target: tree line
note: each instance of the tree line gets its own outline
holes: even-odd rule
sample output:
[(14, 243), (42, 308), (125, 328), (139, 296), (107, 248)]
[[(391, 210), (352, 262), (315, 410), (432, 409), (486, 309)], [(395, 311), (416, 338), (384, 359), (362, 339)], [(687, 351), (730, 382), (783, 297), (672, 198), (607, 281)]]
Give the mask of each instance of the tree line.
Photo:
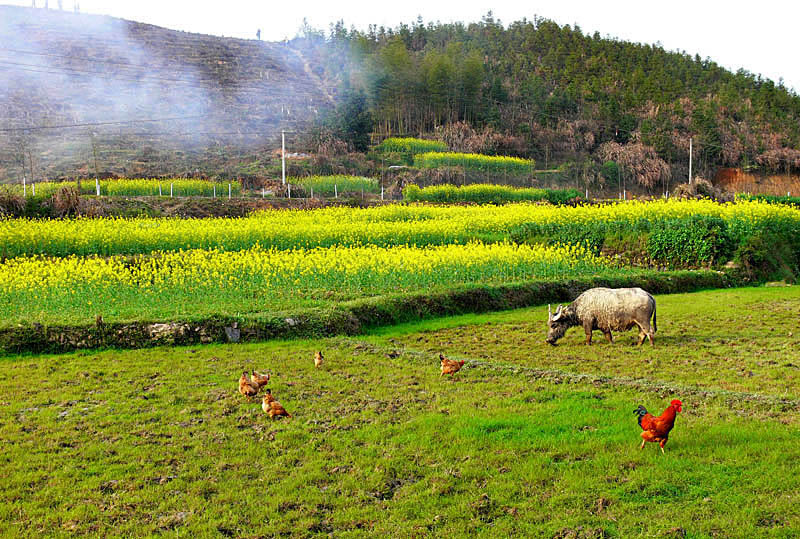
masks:
[(302, 50), (325, 80), (338, 88), (340, 105), (328, 122), (356, 138), (355, 149), (364, 149), (369, 140), (367, 132), (378, 138), (398, 134), (431, 135), (455, 124), (503, 135), (507, 145), (493, 145), (494, 152), (536, 159), (539, 164), (611, 160), (623, 163), (643, 154), (649, 161), (643, 183), (656, 184), (666, 176), (686, 175), (690, 136), (693, 140), (696, 171), (710, 175), (717, 167), (728, 166), (787, 172), (800, 172), (800, 96), (782, 85), (743, 70), (732, 73), (711, 60), (663, 49), (660, 45), (631, 43), (582, 32), (581, 28), (538, 18), (503, 24), (489, 13), (476, 23), (425, 23), (421, 20), (391, 28), (371, 26), (365, 31), (347, 28), (343, 22), (332, 25), (328, 33), (305, 26), (289, 45)]

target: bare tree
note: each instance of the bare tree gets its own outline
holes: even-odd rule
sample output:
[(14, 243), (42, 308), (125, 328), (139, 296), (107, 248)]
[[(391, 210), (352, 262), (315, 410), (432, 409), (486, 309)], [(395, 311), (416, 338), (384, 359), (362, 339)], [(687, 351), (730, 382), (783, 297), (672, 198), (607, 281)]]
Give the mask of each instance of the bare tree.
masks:
[(606, 142), (599, 147), (595, 154), (601, 162), (613, 161), (625, 169), (628, 174), (632, 175), (639, 185), (651, 189), (670, 176), (671, 170), (670, 165), (657, 156), (655, 149), (640, 143), (633, 143), (622, 145), (615, 142)]

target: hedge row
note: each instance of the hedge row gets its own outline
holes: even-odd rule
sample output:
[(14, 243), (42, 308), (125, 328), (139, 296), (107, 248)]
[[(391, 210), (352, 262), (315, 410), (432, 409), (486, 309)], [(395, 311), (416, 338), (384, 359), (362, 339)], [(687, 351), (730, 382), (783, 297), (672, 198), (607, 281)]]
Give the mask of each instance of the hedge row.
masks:
[(739, 200), (756, 201), (761, 201), (773, 204), (785, 204), (800, 207), (800, 197), (786, 196), (762, 195), (758, 195), (738, 194), (735, 199)]
[(477, 184), (462, 186), (456, 186), (448, 184), (432, 186), (422, 188), (411, 183), (403, 189), (403, 198), (408, 201), (415, 202), (453, 203), (464, 202), (483, 204), (502, 204), (527, 201), (546, 201), (556, 205), (566, 204), (582, 199), (581, 193), (575, 189), (554, 189), (516, 188), (504, 185), (484, 184)]
[(553, 281), (535, 281), (505, 285), (475, 285), (458, 288), (441, 294), (393, 295), (363, 299), (343, 303), (333, 308), (304, 310), (293, 313), (270, 313), (242, 318), (218, 317), (208, 319), (165, 322), (100, 323), (83, 326), (45, 326), (38, 324), (8, 328), (0, 331), (0, 353), (54, 353), (74, 350), (109, 347), (126, 348), (143, 348), (162, 345), (183, 345), (218, 342), (261, 341), (270, 339), (317, 338), (338, 335), (356, 335), (370, 328), (407, 322), (426, 318), (521, 308), (553, 302), (569, 302), (586, 289), (597, 286), (616, 287), (639, 286), (654, 294), (680, 293), (705, 289), (735, 286), (741, 283), (722, 273), (709, 271), (690, 271), (662, 272), (646, 271), (615, 277), (595, 277)]
[(720, 266), (732, 261), (741, 269), (744, 278), (752, 280), (795, 280), (800, 274), (800, 230), (794, 220), (782, 218), (778, 216), (759, 220), (727, 220), (720, 217), (705, 215), (697, 215), (683, 218), (627, 221), (600, 221), (573, 223), (525, 223), (511, 232), (512, 241), (552, 244), (576, 244), (590, 248), (596, 255), (604, 251), (632, 253), (636, 256), (649, 258), (652, 263), (674, 269), (683, 268)]
[(421, 168), (460, 167), (467, 169), (476, 170), (487, 173), (530, 174), (534, 167), (534, 161), (520, 158), (505, 156), (492, 156), (470, 153), (444, 152), (429, 152), (415, 155), (414, 160), (414, 166)]

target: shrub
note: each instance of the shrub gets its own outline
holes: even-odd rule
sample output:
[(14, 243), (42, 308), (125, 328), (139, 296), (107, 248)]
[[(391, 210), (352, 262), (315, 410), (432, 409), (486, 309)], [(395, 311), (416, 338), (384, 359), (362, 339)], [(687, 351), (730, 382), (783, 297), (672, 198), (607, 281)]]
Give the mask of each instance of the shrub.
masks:
[(735, 246), (734, 240), (729, 231), (727, 222), (719, 217), (699, 215), (687, 218), (664, 221), (654, 226), (649, 235), (647, 245), (648, 254), (652, 259), (666, 263), (673, 267), (687, 267), (703, 265), (711, 265), (729, 260), (733, 253)]
[(760, 230), (743, 240), (736, 251), (734, 259), (742, 275), (745, 279), (753, 281), (778, 280), (796, 281), (800, 262), (797, 258), (799, 254), (785, 238), (771, 231)]
[(54, 216), (61, 217), (78, 215), (80, 213), (81, 201), (77, 188), (70, 185), (65, 185), (55, 192), (51, 197), (50, 204)]
[(25, 206), (25, 199), (20, 195), (11, 191), (9, 188), (0, 189), (0, 217), (11, 216), (20, 216), (24, 210)]

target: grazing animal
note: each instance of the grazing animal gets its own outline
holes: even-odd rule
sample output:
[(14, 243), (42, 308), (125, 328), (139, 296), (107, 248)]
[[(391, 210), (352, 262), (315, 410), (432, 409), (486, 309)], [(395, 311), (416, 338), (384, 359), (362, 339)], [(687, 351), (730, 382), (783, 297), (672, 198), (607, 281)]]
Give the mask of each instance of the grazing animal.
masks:
[(439, 354), (441, 365), (441, 372), (440, 376), (443, 376), (444, 374), (448, 374), (452, 375), (459, 371), (466, 361), (462, 360), (458, 361), (446, 358), (443, 354)]
[(315, 353), (314, 361), (315, 367), (319, 368), (323, 363), (324, 358), (320, 350)]
[(682, 408), (682, 402), (676, 399), (671, 401), (670, 405), (664, 411), (661, 416), (655, 417), (646, 410), (644, 406), (640, 405), (633, 413), (638, 416), (638, 422), (644, 431), (641, 435), (643, 440), (640, 449), (644, 448), (646, 442), (650, 442), (659, 443), (662, 453), (664, 453), (664, 447), (668, 440), (669, 434), (673, 428), (677, 413), (681, 412)]
[(251, 382), (257, 385), (259, 391), (262, 387), (266, 386), (270, 379), (270, 375), (267, 373), (262, 374), (256, 371), (252, 371)]
[(263, 397), (262, 404), (262, 410), (272, 419), (276, 416), (282, 416), (291, 417), (291, 416), (280, 403), (273, 397), (269, 388), (267, 388), (266, 393)]
[(252, 397), (256, 396), (259, 390), (259, 386), (256, 382), (252, 381), (248, 375), (247, 371), (244, 371), (241, 376), (239, 380), (239, 392), (244, 396), (248, 398), (248, 401)]
[[(582, 293), (571, 303), (565, 307), (559, 305), (554, 315), (548, 304), (548, 323), (549, 329), (546, 342), (554, 346), (570, 327), (582, 326), (585, 332), (587, 345), (591, 345), (593, 330), (601, 330), (609, 342), (613, 343), (612, 331), (625, 331), (636, 326), (639, 328), (638, 346), (648, 337), (652, 346), (654, 335), (657, 330), (655, 300), (652, 295), (640, 288), (621, 288), (617, 289), (601, 288), (592, 288)], [(652, 317), (652, 327), (649, 321)]]

